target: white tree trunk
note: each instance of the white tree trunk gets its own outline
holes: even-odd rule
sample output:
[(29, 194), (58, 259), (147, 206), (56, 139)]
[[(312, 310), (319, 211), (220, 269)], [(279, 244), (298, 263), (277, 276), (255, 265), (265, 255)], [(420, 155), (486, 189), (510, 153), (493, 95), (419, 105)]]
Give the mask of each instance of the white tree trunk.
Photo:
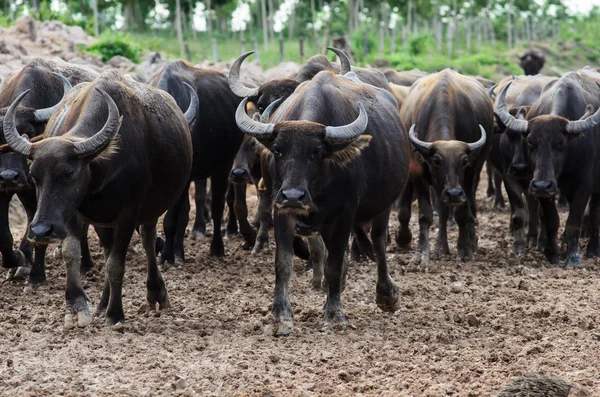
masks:
[(466, 35), (466, 50), (467, 54), (471, 54), (472, 30), (472, 22), (470, 18), (466, 18), (468, 19), (465, 19)]
[(95, 37), (98, 37), (99, 35), (98, 16), (98, 13), (97, 0), (92, 0), (93, 15), (94, 21), (94, 33)]
[(507, 18), (507, 40), (508, 48), (509, 50), (513, 48), (512, 29), (511, 13), (509, 9), (506, 14)]
[(196, 30), (194, 24), (194, 7), (191, 1), (189, 4), (189, 10), (190, 24), (190, 28), (192, 32), (192, 36), (194, 41), (198, 40), (197, 39)]
[(176, 0), (176, 9), (175, 22), (177, 34), (178, 41), (180, 49), (180, 56), (182, 59), (185, 55), (184, 43), (183, 39), (182, 28), (182, 16), (180, 0)]
[(450, 59), (451, 58), (453, 53), (453, 47), (454, 35), (453, 37), (454, 24), (452, 23), (448, 23), (447, 26), (447, 55)]
[(266, 4), (266, 0), (261, 0), (262, 25), (263, 39), (263, 44), (265, 49), (267, 48), (269, 39), (268, 34), (267, 15)]

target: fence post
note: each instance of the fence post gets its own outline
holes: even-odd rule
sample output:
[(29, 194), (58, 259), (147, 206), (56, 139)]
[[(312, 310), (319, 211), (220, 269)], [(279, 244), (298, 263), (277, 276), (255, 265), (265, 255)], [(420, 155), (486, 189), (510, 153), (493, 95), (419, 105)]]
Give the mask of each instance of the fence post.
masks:
[(184, 46), (187, 62), (191, 62), (191, 54), (188, 43), (186, 42), (185, 41)]
[(282, 38), (280, 38), (279, 41), (279, 46), (280, 58), (280, 62), (283, 62), (284, 60), (284, 42)]
[(216, 63), (219, 61), (217, 48), (217, 44), (216, 39), (213, 38), (212, 41), (212, 54), (213, 62)]
[(299, 39), (299, 55), (301, 63), (303, 60), (304, 62), (304, 38), (302, 35)]

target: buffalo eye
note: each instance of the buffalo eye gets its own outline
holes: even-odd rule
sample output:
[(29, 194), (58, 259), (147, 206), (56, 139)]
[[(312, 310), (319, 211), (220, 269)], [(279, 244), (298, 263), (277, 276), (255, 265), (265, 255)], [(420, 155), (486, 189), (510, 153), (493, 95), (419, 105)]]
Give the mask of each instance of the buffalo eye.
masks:
[(528, 141), (527, 144), (528, 144), (528, 148), (530, 151), (534, 151), (535, 150), (535, 146), (532, 142)]
[(443, 166), (443, 160), (439, 157), (435, 156), (437, 157), (433, 157), (432, 162), (434, 166), (439, 167)]
[(322, 152), (320, 147), (315, 147), (317, 148), (313, 149), (311, 156), (312, 158), (316, 158), (320, 157), (321, 153)]
[(564, 150), (565, 146), (565, 142), (561, 141), (560, 141), (555, 144), (555, 149), (559, 151), (560, 151)]
[(60, 180), (64, 182), (68, 182), (72, 179), (74, 175), (74, 171), (71, 170), (63, 172), (60, 176)]
[(460, 163), (459, 163), (461, 167), (466, 167), (468, 164), (468, 159), (467, 157), (463, 157), (462, 159), (461, 157)]
[(275, 156), (275, 157), (279, 158), (283, 155), (282, 154), (280, 150), (277, 146), (273, 146), (272, 148), (272, 152)]

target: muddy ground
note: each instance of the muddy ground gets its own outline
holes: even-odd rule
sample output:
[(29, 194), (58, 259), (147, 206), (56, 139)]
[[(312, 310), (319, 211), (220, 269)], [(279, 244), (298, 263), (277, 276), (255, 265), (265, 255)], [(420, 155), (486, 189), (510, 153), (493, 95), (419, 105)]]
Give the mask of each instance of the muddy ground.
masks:
[[(108, 329), (98, 317), (88, 329), (63, 330), (65, 271), (61, 261), (48, 257), (49, 284), (39, 290), (24, 292), (23, 283), (3, 283), (0, 295), (0, 396), (226, 395), (279, 396), (342, 395), (433, 396), (490, 396), (512, 377), (532, 372), (554, 375), (580, 384), (600, 396), (600, 272), (597, 261), (588, 259), (580, 269), (570, 271), (548, 267), (539, 253), (516, 259), (511, 253), (511, 237), (508, 230), (508, 211), (492, 210), (492, 202), (484, 200), (485, 177), (479, 195), (479, 249), (476, 262), (465, 264), (449, 259), (437, 261), (426, 271), (409, 267), (410, 252), (398, 252), (392, 244), (388, 249), (391, 272), (401, 291), (401, 309), (394, 314), (382, 313), (375, 304), (376, 265), (371, 262), (351, 263), (343, 300), (350, 327), (343, 331), (321, 331), (324, 296), (309, 288), (310, 273), (304, 272), (304, 264), (297, 260), (291, 288), (296, 333), (284, 338), (271, 337), (271, 304), (274, 281), (273, 258), (268, 253), (255, 256), (240, 249), (241, 239), (226, 242), (227, 258), (220, 260), (209, 259), (209, 241), (186, 241), (187, 259), (184, 267), (163, 272), (173, 307), (155, 316), (145, 314), (145, 265), (138, 237), (134, 237), (127, 264), (124, 299), (127, 321), (124, 326)], [(104, 267), (94, 233), (91, 242), (97, 268), (85, 278), (85, 287), (94, 307), (100, 296)], [(455, 255), (456, 229), (451, 232), (451, 249)], [(417, 225), (413, 214), (413, 235), (417, 236)], [(394, 214), (392, 232), (398, 226)], [(256, 200), (250, 196), (252, 210)]]

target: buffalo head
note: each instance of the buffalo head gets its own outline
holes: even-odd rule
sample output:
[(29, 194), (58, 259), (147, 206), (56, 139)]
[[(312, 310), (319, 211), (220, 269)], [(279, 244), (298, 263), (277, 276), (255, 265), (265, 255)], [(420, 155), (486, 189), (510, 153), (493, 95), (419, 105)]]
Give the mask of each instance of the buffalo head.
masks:
[(477, 142), (471, 143), (455, 140), (428, 142), (421, 141), (416, 134), (416, 125), (413, 124), (409, 132), (409, 138), (413, 146), (428, 164), (432, 179), (432, 183), (436, 192), (444, 204), (452, 206), (461, 205), (467, 201), (467, 196), (463, 189), (465, 169), (470, 165), (475, 163), (481, 150), (484, 148), (486, 141), (486, 131), (480, 124), (481, 137)]
[[(21, 189), (29, 186), (28, 173), (29, 173), (26, 161), (23, 157), (13, 153), (3, 153), (0, 149), (0, 187), (0, 191), (12, 191)], [(14, 109), (14, 123), (18, 134), (30, 137), (41, 135), (44, 131), (47, 122), (58, 106), (58, 104), (51, 107), (43, 109), (35, 109), (22, 106)], [(3, 126), (3, 121), (6, 117), (8, 108), (0, 108), (0, 145), (5, 144)], [(64, 76), (54, 73), (55, 76), (62, 81), (64, 91), (63, 98), (67, 95), (71, 88), (71, 84)]]
[[(236, 111), (236, 122), (242, 131), (260, 141), (273, 156), (274, 171), (272, 175), (275, 189), (275, 206), (279, 211), (297, 215), (306, 215), (317, 210), (312, 199), (320, 191), (321, 176), (329, 161), (343, 167), (360, 155), (362, 150), (368, 146), (372, 136), (364, 135), (368, 124), (368, 118), (365, 108), (359, 103), (359, 114), (353, 123), (342, 126), (329, 126), (309, 121), (281, 121), (274, 124), (252, 120), (245, 112), (246, 99), (244, 99)], [(270, 108), (265, 111), (270, 113)]]
[(596, 126), (600, 121), (600, 109), (592, 114), (593, 109), (589, 104), (580, 120), (572, 121), (558, 115), (540, 115), (529, 120), (519, 120), (506, 109), (505, 97), (510, 83), (503, 90), (500, 95), (496, 112), (502, 123), (515, 132), (526, 138), (531, 165), (533, 169), (533, 178), (529, 186), (529, 193), (541, 197), (552, 197), (558, 192), (557, 177), (561, 172), (563, 166), (568, 143), (579, 136), (585, 131)]
[(116, 104), (108, 94), (97, 87), (96, 90), (108, 107), (108, 117), (104, 126), (92, 136), (86, 139), (81, 138), (71, 133), (84, 126), (77, 125), (63, 136), (45, 138), (39, 142), (31, 143), (27, 138), (20, 135), (16, 126), (16, 108), (29, 91), (24, 92), (13, 103), (8, 110), (4, 122), (4, 135), (7, 142), (14, 151), (31, 161), (30, 173), (37, 192), (37, 211), (28, 231), (28, 239), (44, 244), (63, 239), (67, 236), (67, 224), (87, 194), (91, 178), (90, 163), (103, 154), (107, 155), (113, 151), (111, 144), (120, 127), (122, 119)]

